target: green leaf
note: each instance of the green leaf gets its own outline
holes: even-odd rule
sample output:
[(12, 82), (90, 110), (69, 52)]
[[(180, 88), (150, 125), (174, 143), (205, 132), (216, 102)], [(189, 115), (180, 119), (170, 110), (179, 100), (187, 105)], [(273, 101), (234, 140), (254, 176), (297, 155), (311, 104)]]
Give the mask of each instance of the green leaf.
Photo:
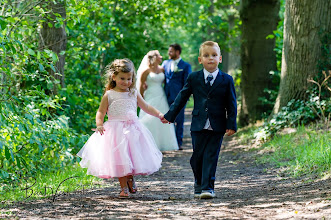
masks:
[(9, 150), (7, 146), (5, 146), (5, 156), (7, 160), (9, 160), (11, 156)]
[(33, 116), (27, 113), (25, 113), (25, 117), (32, 122), (33, 120)]
[(51, 69), (55, 72), (56, 72), (55, 68), (52, 63), (51, 65), (50, 63)]
[(54, 53), (52, 53), (52, 59), (54, 63), (58, 61), (57, 55)]
[(35, 56), (36, 55), (34, 51), (33, 50), (29, 48), (27, 52), (29, 52), (27, 53), (33, 56)]
[(15, 162), (14, 155), (12, 149), (10, 149), (10, 151), (11, 157), (13, 162)]
[(20, 168), (22, 168), (19, 157), (17, 155), (16, 157), (16, 161), (18, 168), (22, 169)]
[(3, 18), (1, 15), (0, 20), (0, 29), (2, 30), (6, 28), (7, 22), (3, 20)]
[(11, 44), (10, 46), (13, 53), (14, 54), (16, 54), (16, 50), (14, 46)]
[(42, 73), (44, 71), (44, 67), (40, 62), (39, 64), (39, 69)]
[(53, 26), (53, 24), (49, 22), (48, 21), (48, 25), (51, 29)]

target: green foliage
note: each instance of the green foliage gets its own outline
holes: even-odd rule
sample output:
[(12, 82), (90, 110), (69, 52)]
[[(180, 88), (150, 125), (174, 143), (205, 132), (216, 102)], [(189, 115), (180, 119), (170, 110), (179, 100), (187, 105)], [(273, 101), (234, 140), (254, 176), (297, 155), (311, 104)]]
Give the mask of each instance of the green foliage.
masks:
[[(0, 90), (1, 94), (0, 119), (0, 182), (5, 183), (18, 180), (22, 174), (36, 176), (63, 167), (76, 161), (75, 154), (83, 145), (95, 124), (95, 116), (103, 91), (103, 71), (105, 66), (114, 59), (128, 57), (138, 66), (142, 58), (149, 50), (158, 49), (163, 52), (164, 59), (169, 44), (177, 42), (183, 45), (183, 58), (192, 63), (197, 60), (199, 44), (206, 39), (218, 41), (223, 49), (239, 32), (238, 14), (236, 8), (239, 4), (239, 0), (220, 0), (216, 1), (202, 0), (194, 2), (186, 0), (169, 0), (155, 1), (141, 0), (99, 1), (95, 0), (79, 1), (70, 0), (66, 2), (66, 19), (62, 18), (59, 14), (53, 13), (48, 9), (50, 0), (12, 1), (2, 0), (0, 4)], [(57, 54), (47, 49), (43, 42), (41, 31), (45, 24), (55, 28), (65, 26), (68, 38), (67, 49), (59, 54), (66, 56), (65, 73), (65, 86), (61, 87), (50, 71), (57, 72), (56, 65), (58, 61)], [(228, 24), (230, 16), (234, 24), (231, 29)]]
[[(54, 89), (58, 83), (46, 70), (51, 69), (56, 73), (55, 64), (58, 60), (57, 55), (50, 50), (39, 48), (37, 30), (41, 27), (44, 17), (48, 17), (48, 12), (44, 10), (42, 5), (35, 1), (26, 2), (13, 6), (10, 1), (4, 4), (1, 17), (0, 50), (1, 57), (0, 74), (1, 87), (0, 126), (0, 182), (5, 183), (18, 180), (21, 174), (31, 175), (57, 169), (75, 161), (72, 152), (73, 146), (83, 145), (85, 139), (79, 136), (76, 131), (68, 126), (68, 118), (64, 113), (62, 103), (66, 99), (53, 93)], [(24, 15), (29, 12), (39, 16), (30, 18)]]
[(319, 96), (313, 94), (308, 101), (298, 100), (292, 100), (284, 107), (281, 110), (278, 114), (273, 115), (271, 119), (264, 124), (256, 133), (256, 138), (263, 140), (267, 140), (271, 136), (275, 134), (283, 128), (290, 127), (295, 127), (302, 124), (308, 124), (317, 120), (320, 119), (321, 109), (325, 109), (325, 114), (328, 115), (331, 113), (331, 100), (323, 100), (320, 102), (321, 108), (319, 108), (319, 100), (318, 102)]
[(315, 130), (299, 126), (297, 131), (294, 133), (282, 135), (276, 135), (273, 139), (262, 146), (263, 149), (273, 153), (265, 154), (260, 158), (258, 158), (258, 162), (263, 163), (271, 163), (279, 167), (286, 167), (286, 171), (291, 175), (296, 176), (309, 175), (313, 174), (322, 177), (325, 175), (330, 175), (331, 167), (331, 136), (329, 131)]
[[(50, 116), (49, 109), (57, 107), (55, 102), (47, 97), (47, 99), (38, 101), (33, 97), (11, 97), (16, 100), (14, 103), (2, 103), (0, 117), (1, 126), (0, 133), (0, 166), (1, 168), (0, 181), (5, 182), (17, 180), (22, 173), (29, 175), (34, 175), (38, 173), (57, 169), (73, 162), (74, 158), (72, 154), (72, 148), (69, 146), (83, 146), (85, 138), (79, 137), (75, 131), (68, 126), (68, 117), (62, 115), (51, 118), (47, 117), (47, 120), (44, 120), (43, 113)], [(21, 104), (29, 100), (29, 104)]]

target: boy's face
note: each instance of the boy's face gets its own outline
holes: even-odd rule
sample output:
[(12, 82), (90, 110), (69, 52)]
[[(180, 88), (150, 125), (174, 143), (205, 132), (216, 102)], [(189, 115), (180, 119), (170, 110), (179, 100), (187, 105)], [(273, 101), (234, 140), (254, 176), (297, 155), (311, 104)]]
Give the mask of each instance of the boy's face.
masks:
[(202, 64), (205, 69), (210, 73), (216, 71), (217, 67), (218, 69), (218, 64), (222, 62), (222, 57), (220, 54), (220, 52), (216, 46), (206, 46), (202, 48), (201, 54), (198, 58), (199, 63)]

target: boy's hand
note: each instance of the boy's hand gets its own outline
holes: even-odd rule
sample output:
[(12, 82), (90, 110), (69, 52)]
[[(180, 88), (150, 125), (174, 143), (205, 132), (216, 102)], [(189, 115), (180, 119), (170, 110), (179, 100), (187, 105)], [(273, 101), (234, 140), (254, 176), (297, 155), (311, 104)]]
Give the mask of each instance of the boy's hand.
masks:
[(170, 122), (165, 119), (163, 114), (159, 114), (159, 119), (160, 117), (161, 122), (165, 124), (165, 123), (169, 123), (170, 125)]
[(230, 129), (226, 129), (226, 132), (227, 136), (230, 136), (234, 134), (236, 132), (234, 130)]

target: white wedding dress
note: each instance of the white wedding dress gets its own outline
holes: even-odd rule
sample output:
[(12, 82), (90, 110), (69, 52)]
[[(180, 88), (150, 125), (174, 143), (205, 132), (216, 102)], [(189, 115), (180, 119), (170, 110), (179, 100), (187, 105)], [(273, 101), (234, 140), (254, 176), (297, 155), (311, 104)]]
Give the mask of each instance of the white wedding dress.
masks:
[[(174, 124), (164, 124), (157, 118), (148, 114), (141, 110), (139, 114), (139, 119), (149, 130), (152, 134), (158, 147), (160, 151), (165, 151), (178, 150), (178, 145), (175, 133)], [(150, 72), (146, 80), (147, 85), (147, 89), (144, 93), (144, 98), (146, 102), (150, 105), (154, 107), (164, 114), (169, 110), (169, 107), (162, 84), (165, 78), (164, 73), (156, 73)]]

